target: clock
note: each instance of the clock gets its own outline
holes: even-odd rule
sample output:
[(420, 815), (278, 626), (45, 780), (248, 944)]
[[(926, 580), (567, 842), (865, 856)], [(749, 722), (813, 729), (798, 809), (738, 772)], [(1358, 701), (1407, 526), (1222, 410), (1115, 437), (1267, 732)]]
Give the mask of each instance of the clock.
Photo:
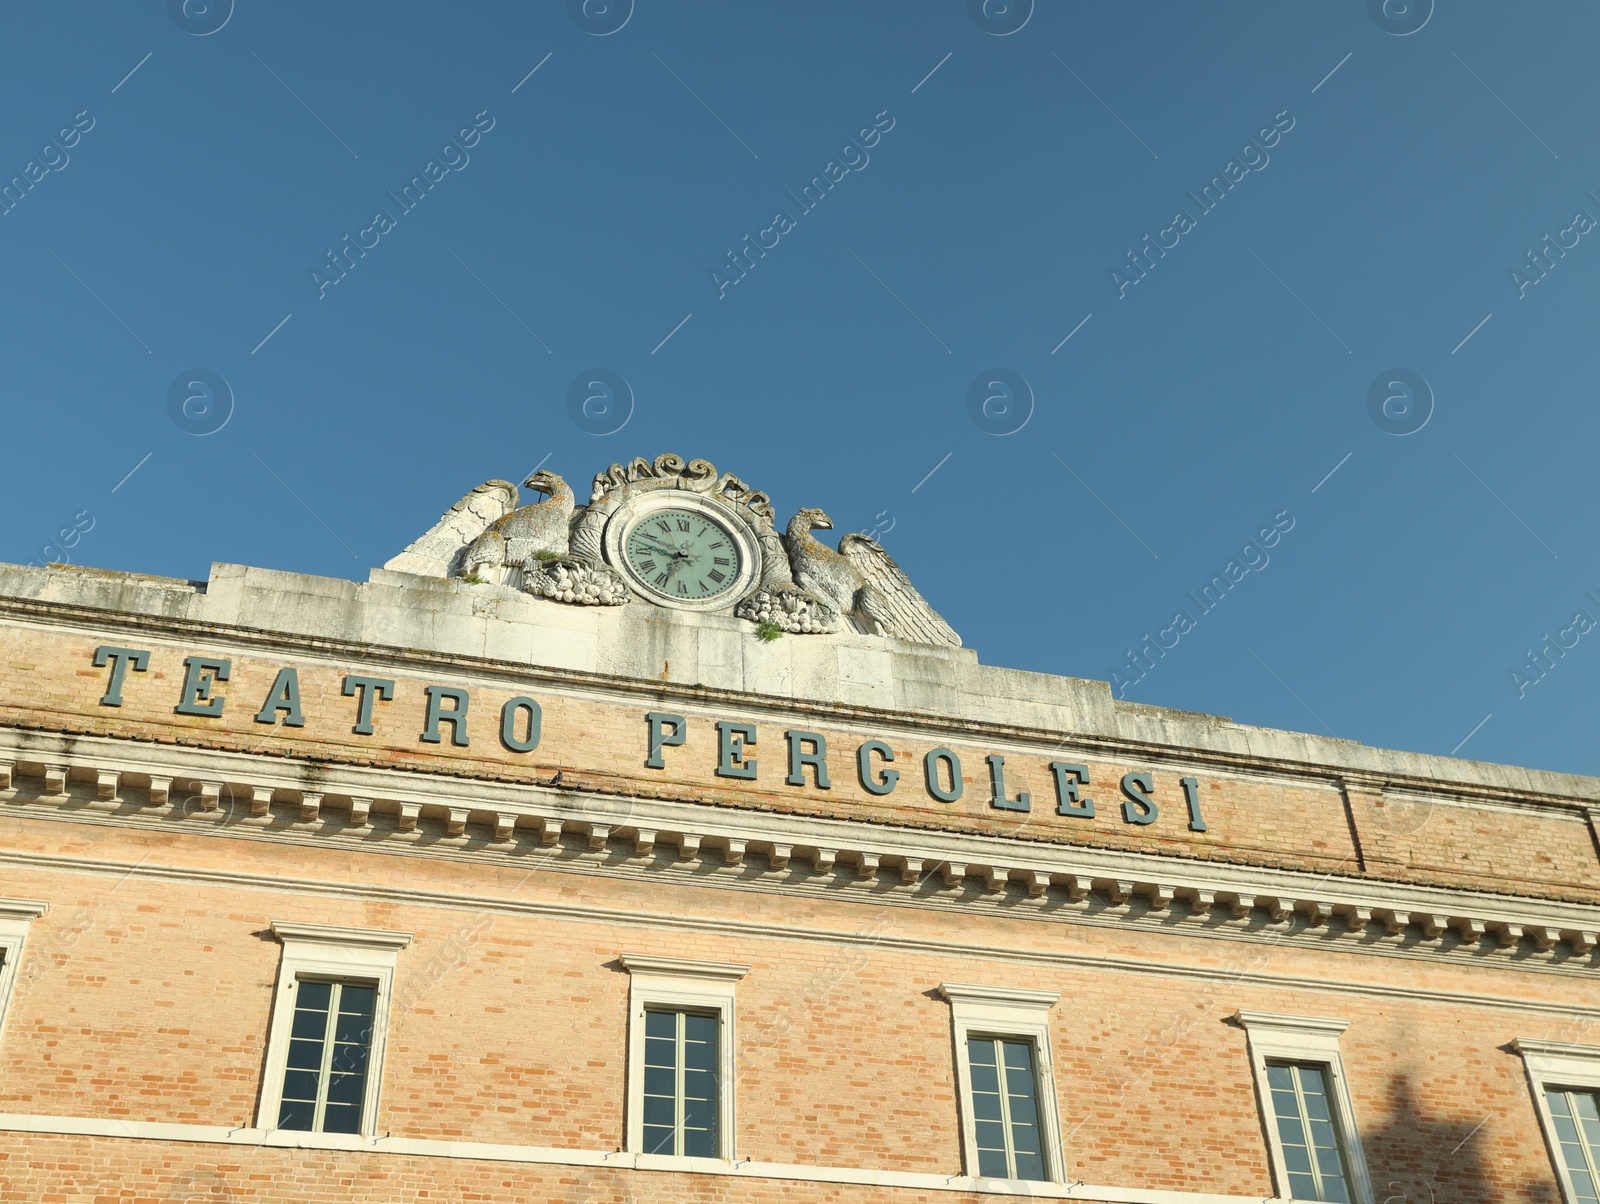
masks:
[(697, 507), (659, 506), (633, 518), (621, 535), (621, 560), (633, 583), (653, 597), (688, 605), (714, 603), (748, 577), (746, 548), (729, 528)]

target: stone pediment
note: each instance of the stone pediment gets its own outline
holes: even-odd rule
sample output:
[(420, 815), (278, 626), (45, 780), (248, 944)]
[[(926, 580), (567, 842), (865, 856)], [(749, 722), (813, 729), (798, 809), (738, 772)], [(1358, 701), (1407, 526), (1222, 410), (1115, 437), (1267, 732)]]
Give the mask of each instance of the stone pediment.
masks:
[(505, 587), (562, 604), (612, 606), (634, 603), (693, 611), (728, 613), (750, 621), (765, 640), (787, 633), (812, 635), (852, 631), (923, 643), (960, 646), (960, 637), (927, 602), (881, 545), (865, 534), (846, 534), (833, 549), (811, 533), (834, 525), (822, 509), (801, 509), (780, 533), (769, 496), (702, 459), (687, 460), (669, 453), (612, 465), (594, 476), (587, 503), (581, 506), (562, 476), (538, 470), (522, 483), (541, 499), (523, 506), (517, 486), (492, 479), (457, 501), (434, 526), (383, 567), (392, 571)]

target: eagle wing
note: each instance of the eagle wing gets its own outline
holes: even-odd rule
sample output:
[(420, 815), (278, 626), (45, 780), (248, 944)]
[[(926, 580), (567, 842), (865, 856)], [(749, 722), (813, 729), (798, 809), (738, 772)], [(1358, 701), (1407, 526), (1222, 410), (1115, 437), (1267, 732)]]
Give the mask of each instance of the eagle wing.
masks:
[(874, 539), (858, 534), (849, 534), (840, 539), (839, 550), (859, 572), (863, 582), (859, 606), (880, 632), (907, 641), (960, 647), (961, 638), (918, 592), (900, 567)]
[(452, 506), (429, 530), (384, 565), (385, 570), (442, 578), (450, 576), (463, 549), (486, 530), (491, 524), (516, 508), (519, 496), (517, 486), (502, 480), (492, 480), (477, 487)]

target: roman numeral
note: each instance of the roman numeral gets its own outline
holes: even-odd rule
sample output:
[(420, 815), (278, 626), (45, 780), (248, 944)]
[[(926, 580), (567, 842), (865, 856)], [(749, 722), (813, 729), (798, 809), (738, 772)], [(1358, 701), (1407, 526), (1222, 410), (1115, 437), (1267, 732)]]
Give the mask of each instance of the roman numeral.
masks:
[(645, 573), (653, 573), (657, 571), (657, 566), (653, 560), (646, 560), (640, 564), (640, 570)]
[(665, 533), (670, 533), (671, 529), (668, 523), (664, 520), (657, 520), (656, 524), (659, 530)]
[(697, 534), (697, 537), (703, 537), (706, 535), (708, 528), (705, 526), (703, 524)]
[(725, 547), (726, 545), (724, 541), (719, 540), (709, 544), (712, 549)]
[(690, 524), (688, 520), (682, 519), (678, 519), (677, 522), (678, 529), (682, 532), (688, 532), (690, 528)]
[(714, 563), (720, 566), (728, 566), (730, 562), (729, 558), (718, 557), (714, 557)]
[(680, 580), (677, 584), (677, 591), (679, 595), (687, 596), (688, 591), (684, 582)]
[(655, 584), (659, 587), (663, 587), (667, 584), (668, 576), (665, 572), (655, 578)]
[(725, 579), (724, 574), (717, 570), (713, 569), (707, 575), (710, 580), (720, 583)]

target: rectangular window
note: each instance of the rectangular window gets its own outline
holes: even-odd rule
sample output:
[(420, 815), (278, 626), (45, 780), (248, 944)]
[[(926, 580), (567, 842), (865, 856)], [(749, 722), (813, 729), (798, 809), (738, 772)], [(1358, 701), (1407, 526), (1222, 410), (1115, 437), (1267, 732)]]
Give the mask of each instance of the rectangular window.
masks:
[(1600, 1204), (1600, 1096), (1588, 1091), (1546, 1088), (1545, 1095), (1557, 1145), (1571, 1185), (1574, 1204)]
[(21, 964), (21, 954), (30, 923), (48, 911), (48, 904), (43, 901), (0, 899), (0, 1024), (4, 1023), (9, 997)]
[(1352, 1199), (1345, 1156), (1338, 1132), (1326, 1067), (1307, 1063), (1267, 1063), (1267, 1078), (1292, 1199), (1349, 1203)]
[(643, 1102), (643, 1151), (647, 1153), (711, 1158), (718, 1155), (717, 1119), (719, 1110), (719, 1016), (683, 1010), (650, 1009), (646, 1011)]
[(1037, 1077), (1033, 1044), (1030, 1040), (970, 1035), (967, 1044), (979, 1175), (995, 1178), (1042, 1181), (1047, 1179), (1040, 1132)]
[(957, 1098), (961, 1125), (962, 1167), (969, 1178), (1061, 1183), (1063, 1157), (1050, 1050), (1050, 1012), (1060, 993), (1033, 989), (941, 982), (938, 990), (950, 1002), (953, 1027)]
[(293, 1016), (277, 1128), (317, 1132), (361, 1134), (362, 1118), (372, 1043), (377, 993), (374, 985), (340, 981), (301, 979), (296, 982)]

